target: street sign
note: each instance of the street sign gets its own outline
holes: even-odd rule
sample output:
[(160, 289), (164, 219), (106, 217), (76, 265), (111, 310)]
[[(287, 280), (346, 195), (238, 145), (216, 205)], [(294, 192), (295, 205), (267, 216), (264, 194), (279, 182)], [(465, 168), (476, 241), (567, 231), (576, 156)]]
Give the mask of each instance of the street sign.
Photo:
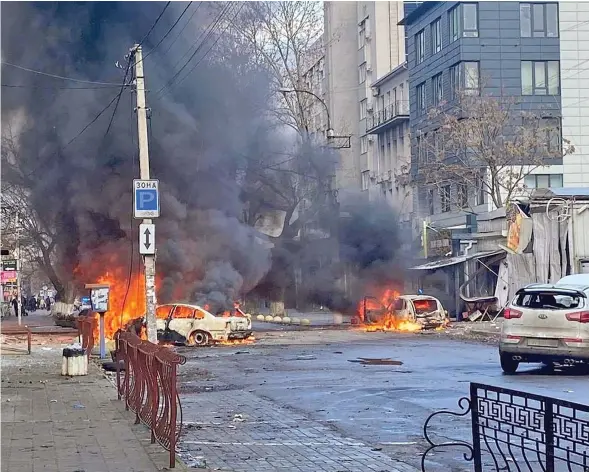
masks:
[(2, 271), (1, 274), (1, 282), (2, 284), (16, 282), (17, 280), (17, 272), (12, 270), (10, 271)]
[(2, 261), (2, 270), (7, 271), (16, 271), (17, 269), (17, 260), (15, 259), (8, 259)]
[(134, 179), (133, 184), (134, 214), (134, 218), (155, 218), (160, 216), (159, 184), (159, 180), (144, 180)]
[(139, 232), (139, 246), (140, 254), (145, 255), (155, 255), (155, 224), (141, 224)]

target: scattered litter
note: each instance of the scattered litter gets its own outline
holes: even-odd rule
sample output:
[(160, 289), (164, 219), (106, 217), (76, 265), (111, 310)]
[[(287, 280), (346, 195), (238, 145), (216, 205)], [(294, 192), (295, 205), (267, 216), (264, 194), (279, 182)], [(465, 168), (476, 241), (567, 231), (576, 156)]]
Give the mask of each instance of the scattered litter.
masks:
[(9, 399), (5, 400), (8, 402), (11, 402), (11, 400)]
[(341, 351), (334, 351), (334, 354), (343, 354), (343, 352)]
[(242, 414), (235, 414), (233, 418), (233, 422), (241, 422), (245, 421)]
[(388, 358), (358, 358), (353, 360), (348, 360), (348, 362), (357, 363), (364, 365), (403, 365), (403, 362), (395, 360)]
[(382, 451), (382, 447), (373, 447), (372, 449), (371, 447), (371, 451), (378, 452), (378, 451)]
[(57, 400), (56, 399), (52, 399), (51, 401), (50, 399), (50, 403), (57, 403)]
[(202, 457), (198, 456), (200, 457), (191, 457), (191, 459), (186, 462), (186, 466), (190, 468), (194, 468), (205, 469), (207, 468), (207, 464), (206, 460)]
[(317, 358), (316, 356), (308, 355), (306, 355), (296, 356), (295, 360), (316, 360)]
[(574, 391), (572, 390), (566, 390), (563, 392), (568, 393), (574, 393)]
[(45, 351), (51, 351), (54, 349), (50, 347), (42, 347), (41, 349)]
[(84, 409), (85, 407), (84, 405), (80, 404), (74, 404), (73, 407), (75, 409)]

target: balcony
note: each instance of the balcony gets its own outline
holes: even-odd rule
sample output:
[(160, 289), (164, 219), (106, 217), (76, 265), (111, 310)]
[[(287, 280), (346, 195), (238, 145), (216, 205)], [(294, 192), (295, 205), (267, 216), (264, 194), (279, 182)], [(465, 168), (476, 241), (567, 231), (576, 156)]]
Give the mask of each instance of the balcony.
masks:
[(375, 112), (370, 116), (367, 117), (367, 134), (377, 134), (393, 125), (405, 120), (409, 120), (409, 102), (399, 100), (387, 106), (382, 110)]

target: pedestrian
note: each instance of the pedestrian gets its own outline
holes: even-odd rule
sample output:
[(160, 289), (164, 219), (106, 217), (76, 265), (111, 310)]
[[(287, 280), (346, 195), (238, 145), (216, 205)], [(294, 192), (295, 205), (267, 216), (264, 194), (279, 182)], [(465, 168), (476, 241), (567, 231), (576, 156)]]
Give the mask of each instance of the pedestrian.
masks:
[(21, 295), (21, 306), (22, 316), (28, 316), (27, 306), (26, 297), (23, 295)]
[(50, 311), (51, 305), (51, 301), (49, 297), (47, 296), (45, 300), (45, 309), (48, 311)]
[(13, 295), (13, 297), (11, 301), (11, 303), (15, 316), (18, 317), (18, 299), (16, 295)]

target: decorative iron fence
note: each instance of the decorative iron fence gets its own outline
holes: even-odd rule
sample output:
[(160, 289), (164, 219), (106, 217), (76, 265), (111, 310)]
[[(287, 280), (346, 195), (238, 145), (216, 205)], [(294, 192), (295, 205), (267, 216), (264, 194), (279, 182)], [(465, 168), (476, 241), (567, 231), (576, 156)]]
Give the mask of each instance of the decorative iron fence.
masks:
[(370, 130), (379, 126), (397, 117), (409, 117), (409, 101), (397, 100), (380, 110), (373, 113), (372, 116), (368, 116), (367, 121), (367, 129)]
[[(425, 472), (427, 455), (434, 449), (453, 447), (465, 448), (464, 459), (473, 462), (475, 472), (491, 471), (522, 472), (589, 472), (589, 406), (539, 395), (508, 389), (475, 383), (470, 384), (470, 398), (464, 397), (458, 401), (460, 412), (444, 410), (436, 412), (429, 416), (424, 425), (424, 436), (429, 445), (422, 457), (421, 468)], [(472, 423), (472, 443), (461, 441), (436, 443), (432, 438), (428, 429), (433, 418), (441, 415), (466, 416), (470, 413)]]
[[(182, 430), (182, 410), (177, 387), (177, 366), (186, 363), (186, 358), (167, 348), (142, 340), (132, 332), (118, 332), (117, 337), (116, 359), (117, 371), (117, 383), (118, 399), (125, 399), (126, 409), (133, 411), (136, 416), (135, 424), (142, 422), (151, 429), (151, 443), (158, 442), (170, 452), (170, 468), (175, 467), (176, 457), (176, 446)], [(120, 361), (124, 361), (124, 379), (119, 365)]]

